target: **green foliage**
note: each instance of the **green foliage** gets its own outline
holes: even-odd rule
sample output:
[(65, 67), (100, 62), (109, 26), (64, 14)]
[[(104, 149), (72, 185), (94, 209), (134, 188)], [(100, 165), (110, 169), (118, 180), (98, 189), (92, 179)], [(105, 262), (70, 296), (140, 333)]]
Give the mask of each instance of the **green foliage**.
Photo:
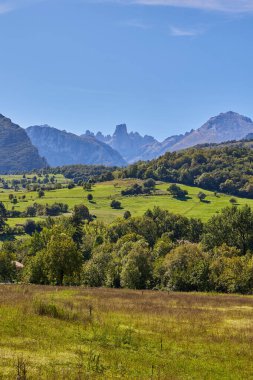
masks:
[(93, 195), (92, 194), (88, 194), (87, 197), (87, 199), (89, 202), (93, 200)]
[(114, 209), (121, 209), (121, 202), (116, 200), (112, 200), (111, 204), (109, 205)]
[(144, 188), (152, 189), (153, 190), (155, 188), (156, 184), (155, 180), (151, 178), (150, 178), (146, 180), (145, 180), (143, 184)]
[(33, 220), (29, 220), (29, 218), (25, 223), (24, 225), (24, 229), (25, 233), (31, 235), (36, 231), (40, 232), (42, 229), (39, 223), (37, 223)]
[(173, 197), (178, 198), (182, 198), (182, 199), (186, 197), (188, 194), (189, 193), (185, 190), (182, 190), (179, 186), (175, 184), (171, 184), (168, 189), (168, 191)]
[(13, 279), (14, 281), (16, 274), (16, 270), (14, 262), (13, 264), (14, 255), (11, 253), (3, 251), (0, 251), (0, 282), (13, 282)]
[(86, 220), (91, 220), (91, 215), (90, 215), (88, 207), (82, 204), (78, 205), (75, 205), (74, 208), (72, 217), (72, 221), (76, 224), (79, 224)]
[(152, 281), (152, 269), (151, 256), (149, 250), (148, 244), (144, 241), (141, 240), (133, 243), (131, 250), (128, 251), (127, 255), (124, 259), (122, 265), (122, 269), (120, 277), (120, 283), (122, 287), (133, 289), (141, 289), (150, 288)]
[(206, 196), (206, 194), (202, 192), (199, 192), (198, 195), (198, 197), (201, 202), (205, 200)]
[(38, 192), (38, 197), (41, 198), (45, 195), (45, 192), (44, 191), (40, 189)]
[(209, 283), (208, 279), (209, 271), (209, 264), (207, 255), (203, 253), (200, 247), (195, 244), (188, 243), (179, 246), (172, 250), (166, 257), (164, 261), (165, 274), (164, 275), (164, 286), (170, 290), (183, 291), (205, 291), (209, 289)]
[(57, 231), (52, 236), (50, 240), (47, 245), (47, 248), (45, 256), (45, 263), (47, 270), (47, 275), (50, 283), (59, 285), (75, 283), (75, 277), (79, 281), (80, 269), (81, 271), (82, 256), (73, 240), (65, 234)]
[(245, 205), (244, 207), (240, 209), (235, 206), (223, 209), (221, 213), (217, 215), (212, 217), (208, 222), (205, 227), (205, 233), (203, 241), (207, 248), (208, 249), (213, 249), (214, 247), (218, 247), (225, 243), (229, 246), (238, 248), (243, 255), (249, 250), (253, 250), (253, 212), (249, 206)]
[(3, 203), (1, 201), (0, 203), (0, 233), (3, 232), (5, 225), (6, 227), (6, 222), (5, 222), (7, 214), (6, 208), (5, 207)]
[(48, 168), (42, 172), (46, 172), (52, 174), (61, 174), (65, 177), (69, 179), (73, 180), (74, 183), (91, 181), (92, 182), (97, 182), (110, 181), (114, 179), (113, 173), (116, 169), (116, 167), (107, 167), (100, 165), (70, 165), (61, 167), (53, 168)]
[(215, 146), (215, 144), (209, 146), (192, 148), (172, 153), (168, 152), (157, 159), (145, 162), (139, 162), (122, 169), (121, 174), (122, 178), (136, 178), (143, 179), (151, 177), (155, 180), (177, 183), (182, 183), (186, 185), (196, 185), (202, 188), (212, 191), (220, 191), (229, 194), (244, 197), (253, 198), (253, 153), (252, 149), (245, 144), (237, 144)]
[(30, 283), (59, 285), (68, 284), (78, 285), (83, 284), (87, 286), (142, 289), (152, 288), (185, 291), (213, 291), (253, 293), (253, 213), (249, 206), (239, 208), (235, 206), (225, 208), (221, 213), (214, 216), (204, 225), (199, 219), (187, 218), (156, 207), (146, 212), (142, 217), (119, 218), (109, 225), (92, 220), (86, 205), (75, 206), (72, 218), (49, 218), (38, 227), (34, 221), (28, 221), (25, 226), (26, 232), (33, 236), (28, 239), (4, 243), (2, 251), (25, 265), (18, 277)]
[[(151, 190), (154, 187), (147, 186), (143, 186), (137, 183), (134, 184), (126, 189), (121, 191), (121, 195), (123, 196), (132, 195), (149, 194)], [(145, 182), (144, 183), (145, 185)]]
[(130, 210), (129, 212), (128, 210), (124, 212), (124, 219), (129, 219), (131, 216)]

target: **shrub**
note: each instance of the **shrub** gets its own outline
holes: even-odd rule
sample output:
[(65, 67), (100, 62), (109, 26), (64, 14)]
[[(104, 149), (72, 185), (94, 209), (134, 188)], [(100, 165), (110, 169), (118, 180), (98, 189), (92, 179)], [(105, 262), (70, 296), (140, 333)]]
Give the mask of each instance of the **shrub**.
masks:
[(120, 209), (121, 207), (121, 202), (116, 200), (113, 200), (110, 205), (113, 209)]

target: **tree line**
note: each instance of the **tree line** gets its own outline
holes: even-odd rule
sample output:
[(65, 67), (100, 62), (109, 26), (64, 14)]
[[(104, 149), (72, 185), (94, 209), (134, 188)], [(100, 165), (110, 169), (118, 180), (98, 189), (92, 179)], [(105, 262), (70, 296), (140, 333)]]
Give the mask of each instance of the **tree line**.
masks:
[[(224, 208), (221, 212), (215, 215), (206, 223), (194, 218), (187, 218), (156, 207), (152, 210), (147, 210), (143, 217), (131, 217), (120, 218), (108, 225), (97, 221), (91, 216), (87, 207), (83, 205), (76, 205), (71, 217), (49, 218), (27, 238), (19, 241), (4, 241), (0, 251), (0, 282), (19, 281), (36, 284), (102, 286), (117, 288), (174, 290), (179, 291), (208, 291), (253, 294), (253, 212), (248, 205), (241, 208), (234, 206)], [(6, 214), (4, 208), (0, 206), (0, 227), (4, 235)], [(17, 267), (17, 261), (23, 265)]]
[(151, 178), (162, 181), (175, 183), (179, 183), (191, 186), (198, 186), (204, 189), (242, 197), (253, 198), (253, 150), (243, 144), (234, 144), (230, 145), (198, 147), (171, 153), (169, 151), (159, 158), (151, 161), (143, 162), (139, 162), (122, 169), (119, 174), (123, 178), (131, 178), (146, 179)]

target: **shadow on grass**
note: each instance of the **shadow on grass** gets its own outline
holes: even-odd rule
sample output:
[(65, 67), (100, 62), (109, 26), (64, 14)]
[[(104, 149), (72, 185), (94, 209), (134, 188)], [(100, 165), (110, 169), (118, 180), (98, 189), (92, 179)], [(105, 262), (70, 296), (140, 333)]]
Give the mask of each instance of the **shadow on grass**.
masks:
[(210, 204), (212, 202), (209, 200), (201, 200), (201, 203)]
[(192, 197), (188, 196), (184, 196), (186, 197), (172, 197), (177, 200), (186, 202), (187, 201), (192, 199)]

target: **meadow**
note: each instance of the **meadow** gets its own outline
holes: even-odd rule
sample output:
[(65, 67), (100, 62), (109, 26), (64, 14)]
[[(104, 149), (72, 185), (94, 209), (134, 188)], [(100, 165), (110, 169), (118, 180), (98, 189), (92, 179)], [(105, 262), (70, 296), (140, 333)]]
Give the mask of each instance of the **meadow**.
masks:
[(177, 293), (107, 289), (72, 288), (17, 285), (0, 285), (0, 378), (8, 380), (19, 379), (41, 380), (96, 379), (208, 379), (249, 379), (253, 377), (252, 352), (253, 329), (252, 325), (253, 311), (253, 297), (196, 293)]
[[(142, 182), (137, 180), (118, 180), (95, 184), (90, 192), (84, 190), (82, 187), (78, 186), (72, 189), (64, 188), (57, 190), (45, 191), (45, 197), (39, 198), (37, 192), (20, 191), (16, 192), (12, 190), (0, 190), (0, 200), (8, 210), (13, 208), (18, 211), (23, 211), (35, 202), (42, 204), (52, 204), (56, 202), (60, 202), (68, 204), (70, 212), (76, 204), (82, 204), (87, 205), (91, 213), (96, 215), (97, 219), (107, 223), (123, 216), (125, 211), (129, 210), (132, 216), (141, 216), (148, 208), (152, 209), (155, 205), (163, 209), (189, 217), (195, 217), (206, 221), (213, 215), (218, 212), (223, 208), (230, 205), (231, 196), (220, 194), (217, 196), (212, 192), (195, 187), (180, 185), (181, 188), (188, 191), (189, 195), (185, 200), (176, 199), (167, 193), (168, 183), (158, 182), (155, 193), (151, 195), (125, 196), (121, 196), (121, 191), (136, 182)], [(8, 224), (12, 227), (16, 225), (24, 223), (27, 218), (14, 218), (8, 220)], [(237, 198), (237, 203), (239, 207), (246, 204), (253, 206), (253, 199)], [(118, 210), (113, 209), (109, 206), (113, 198), (121, 202), (122, 208)], [(204, 202), (200, 202), (197, 196), (201, 190), (208, 196)], [(11, 193), (17, 196), (18, 200), (17, 204), (13, 205), (9, 199)], [(56, 181), (66, 186), (67, 180), (60, 176)], [(86, 199), (89, 193), (93, 195), (93, 200), (90, 202)], [(44, 218), (32, 218), (38, 221)], [(24, 194), (26, 199), (21, 199)]]

